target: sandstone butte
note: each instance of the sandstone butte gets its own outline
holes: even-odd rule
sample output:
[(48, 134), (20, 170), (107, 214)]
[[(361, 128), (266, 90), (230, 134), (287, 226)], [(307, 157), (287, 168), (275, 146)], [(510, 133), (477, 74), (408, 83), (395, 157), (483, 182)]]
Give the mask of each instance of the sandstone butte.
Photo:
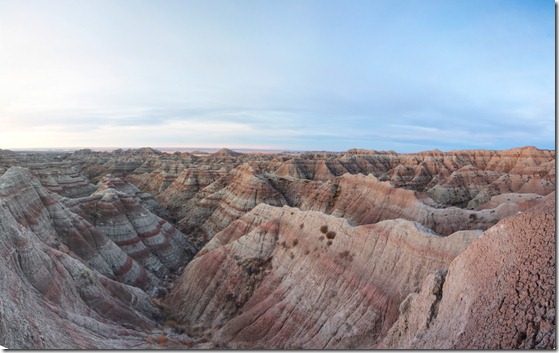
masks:
[(14, 349), (182, 349), (189, 348), (272, 349), (310, 348), (315, 349), (498, 349), (555, 348), (556, 261), (555, 256), (555, 151), (526, 147), (500, 151), (475, 150), (443, 152), (436, 150), (410, 154), (352, 149), (342, 153), (241, 153), (225, 149), (213, 153), (161, 152), (151, 148), (105, 152), (82, 150), (71, 153), (18, 153), (0, 149), (0, 345)]

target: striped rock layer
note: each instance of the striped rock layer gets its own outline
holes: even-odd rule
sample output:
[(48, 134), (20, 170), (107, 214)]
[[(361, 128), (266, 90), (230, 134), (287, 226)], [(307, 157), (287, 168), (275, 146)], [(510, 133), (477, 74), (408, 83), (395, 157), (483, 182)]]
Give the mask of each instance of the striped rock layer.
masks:
[[(165, 153), (149, 148), (103, 152), (84, 150), (65, 154), (0, 152), (0, 296), (7, 299), (0, 301), (0, 344), (13, 348), (185, 348), (194, 343), (182, 330), (209, 342), (194, 345), (201, 348), (550, 348), (555, 346), (555, 271), (553, 213), (550, 204), (555, 185), (555, 151), (527, 147), (502, 151), (430, 151), (410, 154), (357, 150), (340, 153), (289, 153), (273, 154), (239, 153), (225, 149), (212, 153)], [(148, 295), (164, 296), (179, 273), (173, 291), (165, 298), (165, 313), (150, 301)]]
[[(445, 208), (424, 194), (414, 191), (394, 187), (390, 182), (380, 182), (374, 175), (348, 174), (332, 178), (326, 182), (310, 181), (260, 172), (245, 163), (199, 191), (184, 203), (184, 213), (180, 214), (179, 229), (193, 237), (199, 245), (205, 244), (212, 236), (261, 203), (276, 206), (287, 205), (305, 210), (314, 210), (344, 218), (354, 225), (370, 224), (385, 220), (401, 218), (418, 222), (442, 235), (448, 235), (459, 230), (485, 230), (503, 218), (525, 209), (543, 198), (537, 194), (511, 194), (506, 198), (494, 198), (492, 204), (486, 203), (477, 210), (468, 210), (455, 207)], [(166, 190), (165, 194), (170, 195), (171, 187)]]
[(162, 219), (152, 214), (140, 205), (135, 197), (112, 189), (102, 190), (90, 197), (74, 199), (65, 199), (45, 189), (27, 169), (13, 166), (0, 177), (0, 198), (17, 223), (33, 232), (46, 245), (72, 255), (94, 270), (105, 276), (142, 289), (149, 293), (157, 293), (160, 289), (162, 276), (176, 270), (187, 262), (195, 253), (195, 249), (178, 230)]
[[(92, 231), (85, 222), (73, 217), (46, 192), (42, 190), (38, 181), (28, 183), (31, 176), (26, 170), (10, 169), (0, 179), (0, 275), (0, 344), (11, 349), (58, 349), (131, 347), (145, 345), (145, 337), (148, 330), (158, 331), (156, 323), (161, 317), (161, 312), (154, 306), (146, 293), (138, 288), (115, 281), (116, 277), (111, 269), (111, 264), (116, 264), (124, 254), (115, 249), (101, 233)], [(63, 240), (68, 244), (57, 250), (56, 242)], [(18, 209), (19, 203), (24, 203), (27, 209)], [(66, 227), (65, 232), (60, 228), (64, 222)], [(123, 277), (123, 282), (131, 277)]]
[(186, 168), (220, 170), (227, 173), (244, 163), (250, 163), (256, 170), (280, 176), (307, 180), (324, 181), (345, 174), (371, 174), (383, 181), (389, 181), (395, 186), (425, 193), (441, 204), (475, 208), (501, 193), (534, 193), (545, 195), (555, 189), (555, 151), (537, 149), (532, 146), (501, 151), (473, 150), (442, 152), (438, 150), (406, 154), (360, 150), (352, 150), (341, 153), (267, 154), (241, 153), (225, 150), (205, 156), (197, 156), (186, 153), (169, 154), (151, 150), (138, 150), (107, 152), (78, 151), (66, 157), (70, 161), (80, 163), (91, 180), (108, 173), (125, 176), (143, 190), (155, 196), (164, 191), (177, 179), (181, 171)]
[(555, 237), (556, 207), (553, 193), (541, 204), (523, 213), (503, 220), (488, 230), (449, 265), (448, 271), (435, 273), (426, 278), (420, 291), (409, 295), (401, 305), (399, 318), (378, 348), (395, 349), (556, 349), (556, 241)]
[(479, 234), (474, 231), (459, 232), (446, 237), (440, 237), (419, 224), (403, 220), (385, 221), (372, 225), (352, 227), (345, 220), (317, 212), (303, 211), (285, 206), (281, 208), (261, 204), (217, 234), (212, 240), (185, 269), (172, 292), (165, 300), (171, 316), (190, 332), (210, 332), (217, 347), (238, 348), (364, 348), (372, 346), (383, 336), (398, 317), (398, 305), (409, 293), (418, 289), (423, 278), (432, 271), (446, 267)]
[(142, 206), (151, 212), (163, 218), (167, 219), (170, 217), (168, 213), (155, 199), (152, 195), (141, 190), (133, 184), (121, 178), (115, 177), (110, 174), (107, 174), (100, 180), (98, 188), (94, 191), (100, 192), (109, 189), (114, 189), (126, 194), (133, 196), (139, 201)]

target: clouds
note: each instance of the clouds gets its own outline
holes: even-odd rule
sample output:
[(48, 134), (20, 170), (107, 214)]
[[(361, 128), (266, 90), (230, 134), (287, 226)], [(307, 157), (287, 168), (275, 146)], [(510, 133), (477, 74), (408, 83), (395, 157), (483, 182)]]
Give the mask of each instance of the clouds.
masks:
[(63, 146), (188, 146), (239, 147), (262, 146), (284, 149), (346, 150), (353, 147), (405, 151), (438, 148), (506, 148), (528, 144), (554, 149), (554, 23), (552, 3), (521, 1), (357, 1), (193, 1), (80, 1), (5, 0), (0, 6), (0, 148)]

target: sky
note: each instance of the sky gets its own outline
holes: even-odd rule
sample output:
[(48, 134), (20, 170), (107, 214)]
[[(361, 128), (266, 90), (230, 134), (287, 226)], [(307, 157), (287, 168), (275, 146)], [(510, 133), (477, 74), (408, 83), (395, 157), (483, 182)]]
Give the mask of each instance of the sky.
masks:
[(0, 0), (0, 149), (63, 147), (198, 147), (344, 151), (353, 148), (411, 152), (437, 149), (504, 149), (528, 145), (555, 150), (555, 4), (553, 0), (115, 0)]

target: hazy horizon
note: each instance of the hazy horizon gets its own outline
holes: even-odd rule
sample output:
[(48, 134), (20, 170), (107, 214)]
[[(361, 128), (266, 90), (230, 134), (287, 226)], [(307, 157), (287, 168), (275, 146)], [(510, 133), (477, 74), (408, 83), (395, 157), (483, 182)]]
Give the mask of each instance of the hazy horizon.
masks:
[[(238, 148), (228, 147), (167, 147), (149, 146), (133, 147), (121, 146), (119, 147), (115, 146), (113, 147), (41, 147), (23, 148), (3, 149), (15, 152), (73, 152), (85, 149), (89, 149), (96, 152), (113, 152), (117, 150), (135, 150), (145, 148), (150, 148), (164, 153), (185, 152), (196, 152), (211, 153), (216, 152), (222, 149), (228, 149), (236, 152), (247, 153), (268, 153), (272, 154), (277, 153), (299, 153), (314, 152), (337, 153), (344, 153), (352, 149), (342, 150), (305, 150), (287, 149), (283, 150), (279, 149)], [(456, 149), (442, 150), (438, 148), (428, 150), (421, 150), (404, 152), (395, 150), (377, 149), (363, 149), (365, 150), (381, 152), (395, 152), (400, 154), (428, 152), (438, 150), (444, 153), (456, 151), (461, 151)], [(541, 150), (547, 150), (556, 151), (553, 149), (539, 148), (535, 146), (530, 146), (520, 146), (503, 149), (493, 149), (496, 150), (506, 150), (510, 149), (535, 147)], [(484, 150), (482, 149), (469, 149), (472, 150)]]
[(286, 0), (282, 1), (170, 0), (73, 1), (69, 0), (5, 0), (0, 3), (0, 149), (67, 148), (74, 146), (95, 149), (103, 146), (216, 148), (311, 151), (345, 151), (354, 147), (371, 150), (392, 150), (402, 153), (432, 150), (490, 149), (499, 150), (527, 146), (555, 150), (555, 1), (509, 0)]

